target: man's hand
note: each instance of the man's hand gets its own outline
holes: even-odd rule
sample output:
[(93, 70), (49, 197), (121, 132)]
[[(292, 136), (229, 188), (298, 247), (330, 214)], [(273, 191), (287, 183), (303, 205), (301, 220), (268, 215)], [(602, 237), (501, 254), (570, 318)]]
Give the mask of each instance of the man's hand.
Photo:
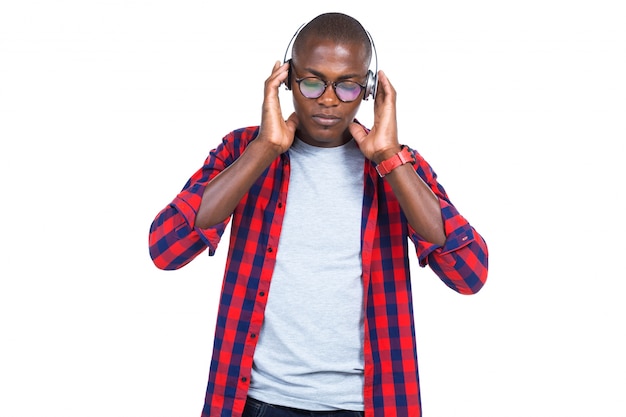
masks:
[(365, 156), (376, 163), (378, 163), (400, 151), (400, 146), (398, 139), (396, 112), (396, 91), (382, 70), (378, 72), (378, 89), (374, 104), (374, 123), (368, 135), (362, 127), (356, 123), (352, 123), (349, 128), (352, 135), (358, 144), (360, 149)]
[(286, 80), (288, 73), (289, 63), (285, 63), (281, 65), (280, 61), (276, 61), (271, 74), (265, 83), (261, 122), (259, 133), (256, 140), (267, 144), (274, 148), (278, 155), (287, 151), (293, 142), (298, 120), (296, 114), (292, 113), (286, 121), (283, 118), (282, 112), (279, 101), (278, 90), (281, 84)]

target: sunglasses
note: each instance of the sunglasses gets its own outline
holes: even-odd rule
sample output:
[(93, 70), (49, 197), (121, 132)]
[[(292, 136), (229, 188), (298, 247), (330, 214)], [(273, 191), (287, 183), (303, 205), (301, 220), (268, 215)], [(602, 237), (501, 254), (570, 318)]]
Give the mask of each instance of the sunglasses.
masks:
[(311, 99), (317, 99), (323, 95), (328, 85), (332, 85), (334, 91), (338, 99), (343, 102), (351, 102), (357, 99), (365, 88), (365, 86), (353, 81), (329, 82), (316, 77), (306, 77), (295, 80), (299, 87), (300, 91), (304, 97)]

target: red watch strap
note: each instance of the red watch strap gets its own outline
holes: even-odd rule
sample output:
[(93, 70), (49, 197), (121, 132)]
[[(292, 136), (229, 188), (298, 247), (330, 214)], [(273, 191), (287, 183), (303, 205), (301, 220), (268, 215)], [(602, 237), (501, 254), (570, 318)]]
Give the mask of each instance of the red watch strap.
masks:
[(415, 163), (414, 157), (407, 146), (403, 145), (402, 150), (388, 159), (385, 160), (376, 166), (376, 169), (380, 177), (383, 177), (388, 174), (394, 169), (398, 167), (407, 163)]

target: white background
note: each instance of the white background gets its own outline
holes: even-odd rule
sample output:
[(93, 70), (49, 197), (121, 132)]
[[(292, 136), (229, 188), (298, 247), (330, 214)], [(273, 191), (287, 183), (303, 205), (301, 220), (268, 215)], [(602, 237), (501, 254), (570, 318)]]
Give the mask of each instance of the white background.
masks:
[[(624, 289), (624, 144), (626, 137), (626, 15), (617, 1), (535, 0), (520, 1), (368, 2), (356, 1), (264, 2), (25, 0), (0, 3), (0, 154), (2, 203), (0, 221), (0, 416), (199, 417), (208, 374), (217, 301), (227, 246), (225, 241), (213, 259), (204, 254), (180, 271), (158, 271), (148, 258), (148, 229), (155, 214), (171, 200), (222, 137), (232, 129), (259, 123), (264, 81), (300, 24), (325, 11), (343, 11), (359, 19), (374, 37), (379, 63), (398, 91), (398, 116), (401, 141), (417, 148), (432, 165), (457, 207), (488, 241), (491, 256), (489, 282), (478, 295), (462, 296), (446, 288), (429, 269), (412, 268), (424, 413), (426, 417), (626, 416), (626, 359)], [(358, 117), (371, 123), (371, 102), (365, 102)], [(280, 90), (285, 114), (291, 111), (289, 92)]]

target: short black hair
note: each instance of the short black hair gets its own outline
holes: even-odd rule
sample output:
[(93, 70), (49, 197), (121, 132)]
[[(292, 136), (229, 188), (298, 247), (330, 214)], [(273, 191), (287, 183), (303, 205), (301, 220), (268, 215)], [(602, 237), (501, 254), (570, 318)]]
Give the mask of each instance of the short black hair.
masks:
[(372, 52), (370, 36), (358, 20), (346, 14), (335, 12), (330, 12), (319, 15), (306, 24), (300, 31), (294, 42), (292, 55), (295, 55), (298, 50), (310, 39), (315, 38), (335, 41), (341, 43), (360, 43), (365, 46), (368, 53), (368, 62), (371, 60)]

